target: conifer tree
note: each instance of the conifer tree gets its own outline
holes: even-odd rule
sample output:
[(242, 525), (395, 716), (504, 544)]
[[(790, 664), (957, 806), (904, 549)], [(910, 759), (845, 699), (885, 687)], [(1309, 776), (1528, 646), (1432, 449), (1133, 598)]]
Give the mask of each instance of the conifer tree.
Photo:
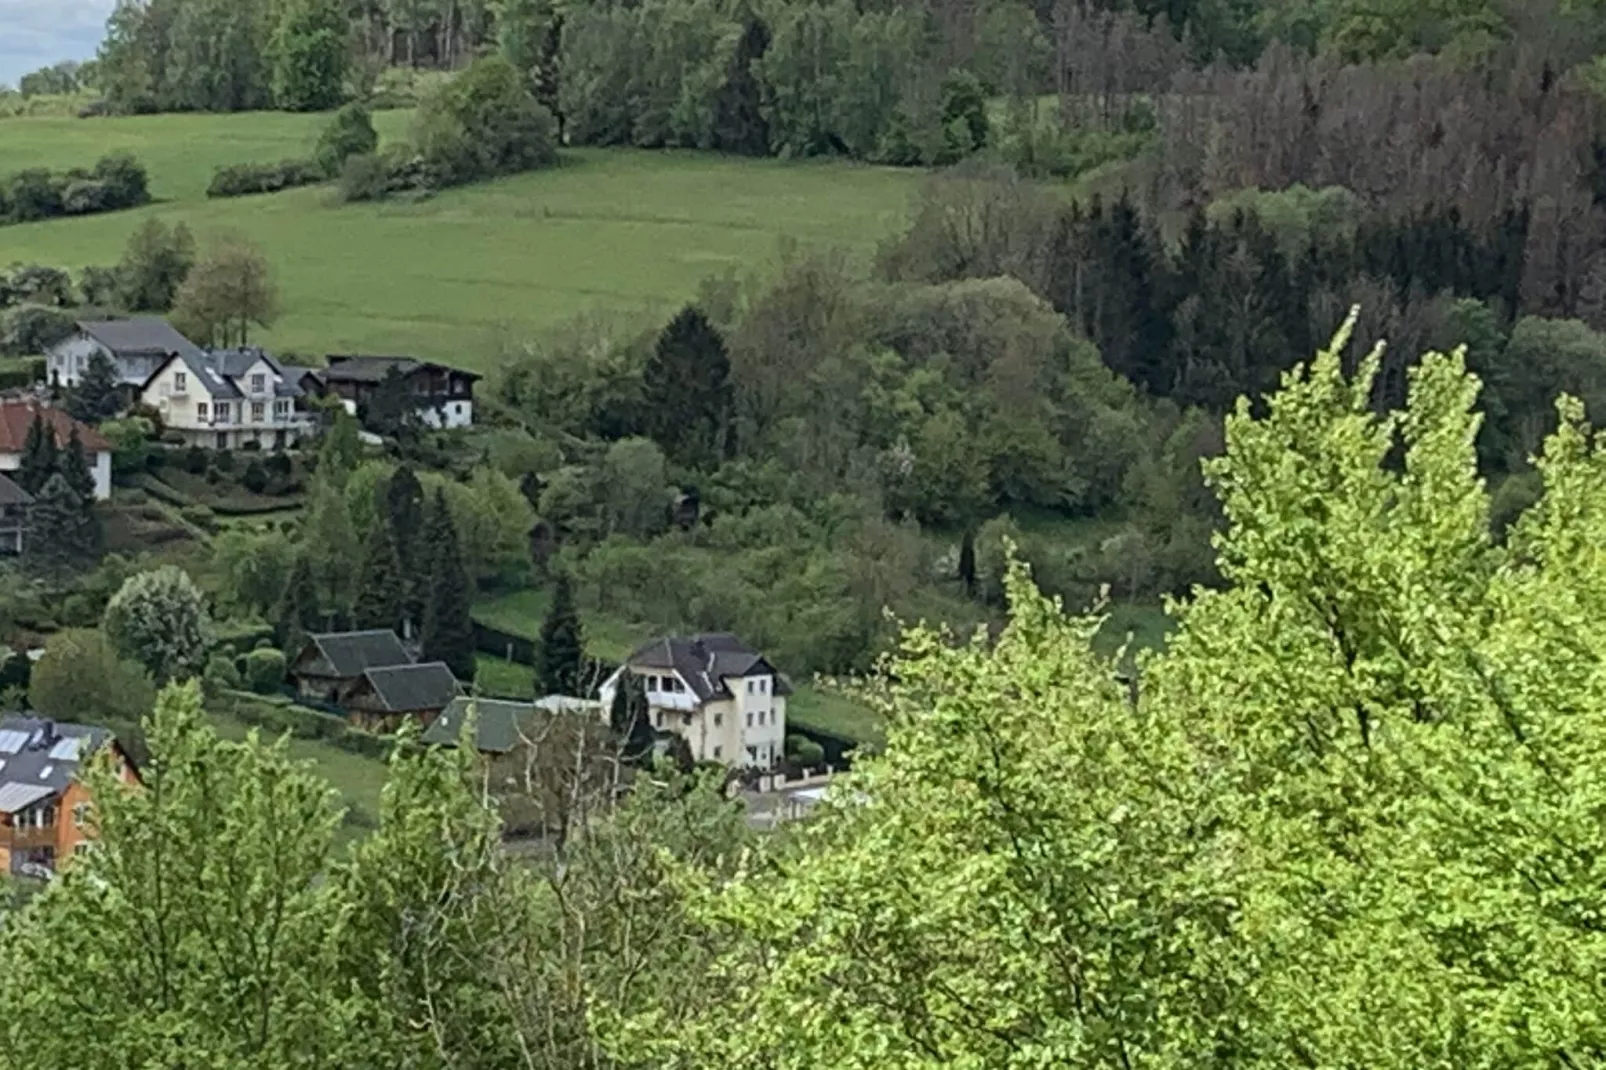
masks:
[(620, 673), (610, 711), (610, 726), (621, 744), (621, 758), (627, 761), (640, 762), (650, 759), (653, 750), (654, 736), (648, 719), (645, 693), (640, 678), (625, 670)]
[(58, 473), (51, 476), (35, 496), (29, 511), (23, 546), (24, 557), (33, 570), (46, 573), (57, 573), (88, 560), (94, 553), (94, 537), (89, 524), (87, 504), (73, 489), (65, 477)]
[(674, 463), (696, 469), (713, 469), (734, 445), (729, 437), (733, 393), (730, 381), (730, 361), (722, 336), (700, 309), (688, 305), (666, 326), (644, 371), (646, 431)]
[(470, 613), (472, 593), (470, 583), (461, 555), (455, 527), (442, 489), (438, 487), (424, 535), (430, 561), (429, 589), (422, 630), (422, 661), (443, 661), (460, 680), (473, 680), (476, 670), (474, 629)]
[(57, 469), (77, 494), (87, 502), (93, 500), (95, 487), (94, 478), (87, 455), (76, 426), (71, 432), (66, 448), (58, 455)]
[(376, 513), (369, 535), (359, 576), (354, 612), (355, 624), (358, 629), (401, 629), (405, 584), (391, 528), (384, 514)]
[(537, 657), (536, 686), (538, 694), (581, 697), (585, 659), (583, 631), (574, 599), (572, 583), (565, 572), (558, 576), (553, 602), (541, 628), (540, 645)]
[(303, 551), (296, 555), (292, 569), (280, 598), (276, 619), (275, 634), (278, 645), (292, 657), (302, 647), (308, 634), (320, 625), (313, 570), (307, 553)]
[(97, 424), (116, 415), (121, 407), (116, 367), (104, 353), (97, 351), (91, 357), (84, 373), (75, 387), (69, 392), (65, 406), (67, 412), (76, 419), (91, 424)]
[(424, 534), (423, 488), (409, 465), (401, 465), (387, 483), (384, 512), (391, 530), (402, 581), (401, 617), (415, 627), (421, 623), (429, 593), (430, 569), (421, 541)]
[(42, 412), (35, 410), (34, 418), (26, 437), (15, 481), (30, 494), (38, 494), (57, 469), (57, 448), (53, 430), (44, 420)]

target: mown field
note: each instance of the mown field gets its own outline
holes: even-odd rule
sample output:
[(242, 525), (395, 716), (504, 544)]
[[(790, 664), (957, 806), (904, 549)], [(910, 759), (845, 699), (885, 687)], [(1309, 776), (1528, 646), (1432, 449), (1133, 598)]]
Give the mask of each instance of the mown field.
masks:
[[(782, 236), (866, 255), (902, 221), (919, 173), (845, 163), (734, 159), (705, 154), (624, 150), (566, 150), (562, 167), (445, 193), (417, 204), (336, 205), (328, 185), (241, 199), (209, 201), (203, 195), (213, 169), (221, 164), (306, 155), (325, 117), (264, 113), (248, 115), (170, 115), (97, 120), (16, 118), (0, 125), (0, 168), (87, 166), (107, 150), (130, 149), (147, 165), (158, 204), (128, 212), (0, 228), (0, 262), (33, 261), (74, 268), (117, 260), (129, 233), (148, 215), (187, 222), (202, 241), (225, 232), (244, 235), (264, 248), (278, 276), (284, 313), (260, 341), (285, 351), (414, 353), (486, 370), (500, 346), (590, 308), (666, 313), (694, 294), (700, 279), (730, 270), (758, 269), (774, 256)], [(402, 111), (376, 115), (382, 139), (403, 136), (410, 116)]]

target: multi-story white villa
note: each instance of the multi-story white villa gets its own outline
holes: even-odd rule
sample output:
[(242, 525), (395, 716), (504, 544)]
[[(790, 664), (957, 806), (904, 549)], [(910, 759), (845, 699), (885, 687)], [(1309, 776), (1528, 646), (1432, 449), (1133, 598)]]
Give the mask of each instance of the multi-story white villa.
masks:
[(188, 444), (210, 449), (235, 449), (253, 442), (265, 449), (288, 447), (310, 430), (310, 420), (296, 409), (296, 399), (302, 395), (296, 372), (288, 370), (263, 349), (247, 348), (197, 354), (181, 353), (166, 360), (146, 382), (141, 393), (141, 401), (159, 412), (167, 429), (181, 433)]
[(727, 633), (657, 639), (637, 649), (598, 689), (604, 711), (611, 709), (615, 693), (626, 671), (642, 681), (651, 725), (656, 731), (682, 736), (696, 760), (716, 761), (739, 767), (771, 768), (784, 758), (787, 696), (791, 689), (779, 672), (759, 653)]

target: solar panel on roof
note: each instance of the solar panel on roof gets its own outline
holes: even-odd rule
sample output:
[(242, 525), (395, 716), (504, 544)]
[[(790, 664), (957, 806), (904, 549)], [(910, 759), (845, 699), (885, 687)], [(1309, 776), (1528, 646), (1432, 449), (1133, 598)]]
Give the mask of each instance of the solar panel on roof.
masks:
[(80, 760), (81, 749), (83, 742), (83, 737), (67, 737), (59, 740), (52, 748), (49, 753), (49, 757), (55, 760), (75, 762)]
[(19, 754), (27, 744), (30, 737), (28, 732), (13, 730), (0, 731), (0, 754)]

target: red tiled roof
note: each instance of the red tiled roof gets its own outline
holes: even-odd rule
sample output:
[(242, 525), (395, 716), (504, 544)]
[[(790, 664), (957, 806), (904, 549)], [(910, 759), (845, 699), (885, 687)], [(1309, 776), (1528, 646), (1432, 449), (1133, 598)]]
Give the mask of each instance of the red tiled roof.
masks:
[(20, 453), (23, 449), (36, 412), (42, 415), (47, 425), (52, 428), (58, 445), (65, 446), (69, 440), (75, 426), (85, 449), (90, 454), (112, 450), (109, 441), (95, 429), (75, 420), (62, 410), (25, 400), (0, 400), (0, 453)]

